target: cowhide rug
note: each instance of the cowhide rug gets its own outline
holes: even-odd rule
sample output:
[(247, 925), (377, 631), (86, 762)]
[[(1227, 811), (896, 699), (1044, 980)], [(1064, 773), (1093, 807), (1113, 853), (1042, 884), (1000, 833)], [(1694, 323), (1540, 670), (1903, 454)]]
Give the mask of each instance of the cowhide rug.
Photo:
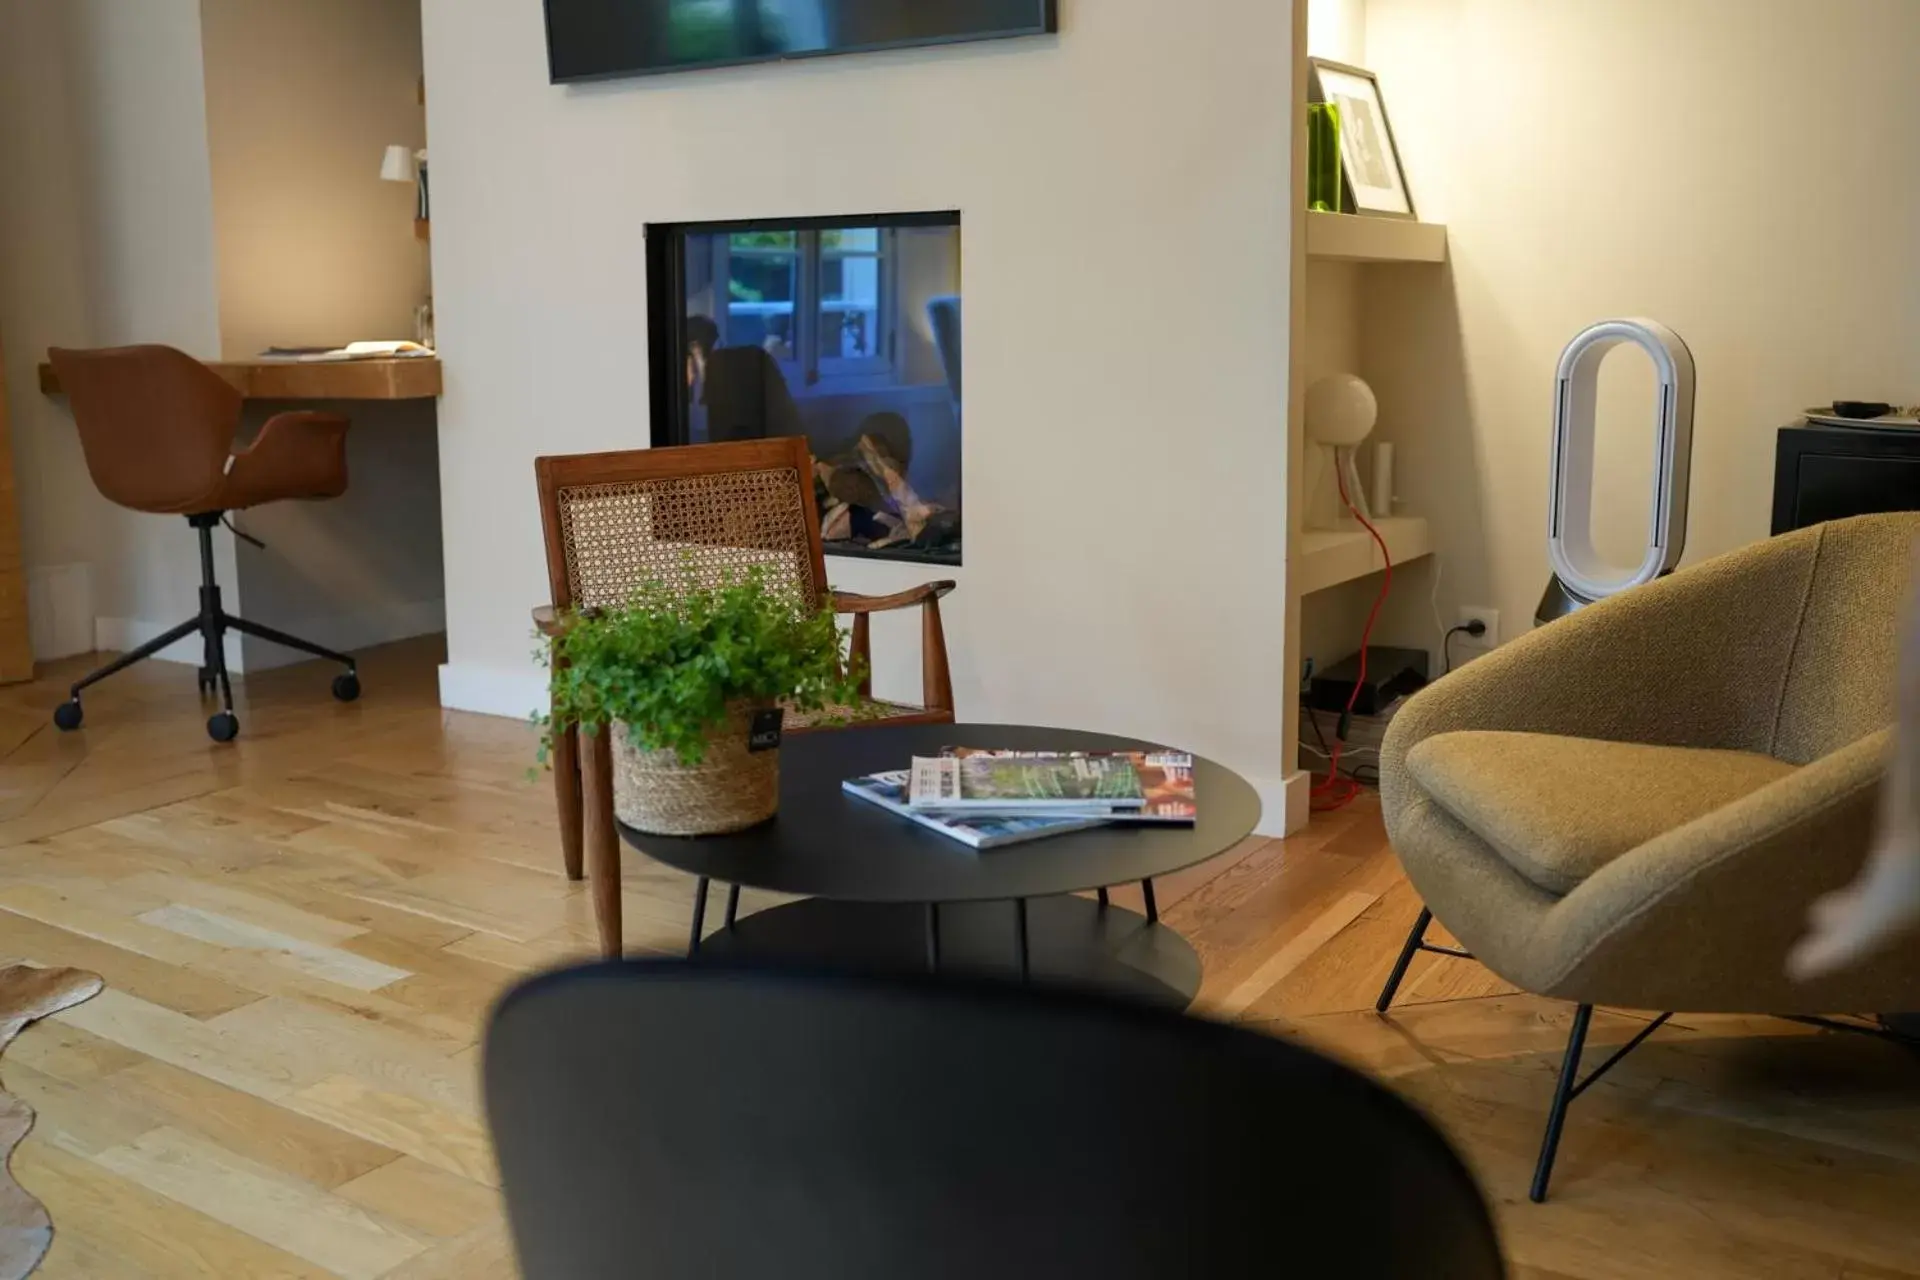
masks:
[[(13, 1152), (32, 1127), (35, 1113), (25, 1102), (0, 1089), (0, 1280), (22, 1280), (38, 1266), (52, 1244), (53, 1226), (46, 1209), (14, 1180), (8, 1166)], [(18, 964), (0, 969), (0, 1053), (32, 1022), (88, 1000), (103, 988), (101, 977), (72, 968), (35, 968)]]

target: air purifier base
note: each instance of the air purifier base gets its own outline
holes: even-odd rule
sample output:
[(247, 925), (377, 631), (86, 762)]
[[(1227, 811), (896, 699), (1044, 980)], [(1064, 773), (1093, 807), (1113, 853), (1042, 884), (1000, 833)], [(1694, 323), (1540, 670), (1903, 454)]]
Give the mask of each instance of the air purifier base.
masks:
[(1593, 602), (1569, 590), (1557, 575), (1552, 575), (1536, 610), (1535, 621), (1536, 626), (1545, 625), (1578, 610)]

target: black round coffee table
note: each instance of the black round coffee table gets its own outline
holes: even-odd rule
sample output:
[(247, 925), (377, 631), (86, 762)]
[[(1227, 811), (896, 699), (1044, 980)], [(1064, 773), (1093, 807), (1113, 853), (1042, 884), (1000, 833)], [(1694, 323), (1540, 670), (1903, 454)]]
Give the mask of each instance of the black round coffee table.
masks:
[[(1101, 734), (1026, 726), (961, 724), (858, 728), (789, 735), (781, 748), (780, 810), (773, 820), (738, 834), (692, 838), (655, 836), (619, 825), (626, 843), (661, 862), (699, 876), (692, 949), (703, 955), (781, 959), (889, 971), (911, 969), (991, 973), (1114, 990), (1183, 1008), (1200, 987), (1200, 961), (1186, 940), (1159, 921), (1150, 881), (1221, 854), (1249, 835), (1260, 818), (1261, 804), (1251, 785), (1220, 764), (1194, 757), (1198, 821), (1190, 826), (1106, 826), (979, 852), (842, 791), (842, 780), (907, 766), (914, 755), (936, 755), (944, 747), (1102, 751), (1151, 749), (1153, 744)], [(708, 879), (805, 897), (728, 923), (728, 927), (700, 941)], [(1135, 881), (1145, 888), (1146, 916), (1107, 903), (1105, 888)], [(1097, 901), (1071, 895), (1100, 889)]]

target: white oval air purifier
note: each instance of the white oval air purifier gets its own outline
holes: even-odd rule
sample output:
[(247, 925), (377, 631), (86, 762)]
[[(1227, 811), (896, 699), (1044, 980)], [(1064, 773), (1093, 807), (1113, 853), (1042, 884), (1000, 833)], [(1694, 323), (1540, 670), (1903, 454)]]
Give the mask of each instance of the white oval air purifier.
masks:
[[(1549, 511), (1549, 554), (1554, 576), (1535, 616), (1543, 624), (1591, 602), (1655, 579), (1676, 567), (1684, 550), (1696, 368), (1686, 344), (1666, 326), (1647, 319), (1621, 319), (1596, 323), (1575, 337), (1560, 357), (1556, 384)], [(1650, 527), (1644, 555), (1636, 566), (1606, 563), (1594, 545), (1593, 528), (1596, 393), (1600, 364), (1608, 351), (1624, 342), (1639, 346), (1653, 362), (1657, 384), (1653, 413), (1655, 459)]]

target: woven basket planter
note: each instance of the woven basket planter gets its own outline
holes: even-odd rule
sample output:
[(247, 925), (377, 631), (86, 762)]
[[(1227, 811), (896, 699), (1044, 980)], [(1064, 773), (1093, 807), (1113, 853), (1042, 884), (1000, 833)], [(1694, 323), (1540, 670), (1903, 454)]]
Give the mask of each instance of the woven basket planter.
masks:
[(750, 723), (759, 705), (742, 702), (730, 704), (726, 718), (713, 729), (700, 764), (686, 764), (673, 749), (649, 750), (637, 745), (624, 722), (612, 725), (611, 746), (615, 813), (622, 822), (645, 833), (676, 836), (713, 835), (743, 830), (774, 816), (778, 803), (778, 750), (749, 751)]

